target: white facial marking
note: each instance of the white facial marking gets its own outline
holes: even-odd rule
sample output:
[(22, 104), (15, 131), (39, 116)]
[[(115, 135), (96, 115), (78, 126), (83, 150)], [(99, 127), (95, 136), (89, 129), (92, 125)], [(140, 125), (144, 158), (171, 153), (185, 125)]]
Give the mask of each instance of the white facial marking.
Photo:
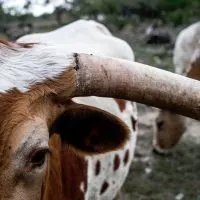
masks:
[(67, 53), (65, 49), (64, 51), (62, 46), (57, 46), (40, 44), (36, 44), (31, 48), (21, 48), (9, 47), (5, 45), (0, 45), (0, 64), (1, 68), (0, 79), (0, 92), (5, 92), (10, 89), (14, 87), (18, 89), (23, 92), (28, 90), (30, 87), (36, 83), (40, 83), (45, 80), (53, 78), (59, 75), (63, 72), (69, 67), (73, 60), (73, 53)]

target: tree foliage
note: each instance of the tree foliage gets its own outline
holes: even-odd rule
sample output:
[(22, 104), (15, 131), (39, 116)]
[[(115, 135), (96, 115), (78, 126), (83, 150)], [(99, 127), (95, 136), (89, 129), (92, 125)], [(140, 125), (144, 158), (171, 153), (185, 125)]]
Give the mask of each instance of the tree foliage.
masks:
[(106, 21), (116, 22), (114, 24), (119, 24), (123, 21), (127, 23), (137, 17), (141, 20), (148, 18), (158, 18), (165, 22), (170, 23), (176, 25), (184, 23), (188, 23), (195, 18), (198, 19), (200, 16), (200, 0), (74, 0), (73, 5), (70, 11), (75, 17), (85, 16), (86, 15), (92, 18), (97, 19), (100, 14), (106, 15), (105, 16)]
[[(82, 17), (86, 17), (101, 21), (108, 24), (113, 24), (120, 28), (121, 28), (128, 23), (134, 23), (135, 21), (139, 21), (152, 18), (153, 19), (159, 19), (167, 23), (171, 23), (177, 25), (184, 23), (190, 23), (196, 19), (199, 19), (200, 15), (200, 0), (65, 0), (65, 4), (55, 7), (55, 16), (58, 24), (62, 25), (62, 17), (63, 13), (67, 12), (74, 19)], [(7, 20), (14, 19), (9, 14), (5, 14), (2, 8), (2, 4), (0, 4), (0, 20)], [(31, 5), (34, 1), (28, 0), (24, 8), (29, 9)], [(44, 0), (44, 5), (51, 3), (52, 0)], [(22, 16), (21, 19), (23, 19), (27, 16)]]

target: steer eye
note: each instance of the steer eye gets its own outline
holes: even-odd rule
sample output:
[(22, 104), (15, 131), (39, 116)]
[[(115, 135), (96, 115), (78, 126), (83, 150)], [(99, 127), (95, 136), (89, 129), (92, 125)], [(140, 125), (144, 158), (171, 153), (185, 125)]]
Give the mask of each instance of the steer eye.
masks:
[(42, 168), (46, 161), (47, 157), (47, 156), (50, 152), (50, 149), (48, 148), (40, 148), (42, 149), (38, 149), (34, 150), (30, 153), (28, 161), (26, 165), (26, 172), (30, 172), (38, 168)]

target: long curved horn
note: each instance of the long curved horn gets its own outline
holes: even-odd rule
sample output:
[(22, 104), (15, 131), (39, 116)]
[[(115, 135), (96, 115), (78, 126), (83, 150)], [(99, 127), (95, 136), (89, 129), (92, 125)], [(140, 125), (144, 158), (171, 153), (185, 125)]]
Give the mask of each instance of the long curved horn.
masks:
[[(178, 75), (145, 65), (133, 62), (117, 59), (99, 57), (85, 54), (72, 54), (66, 50), (65, 46), (59, 46), (39, 44), (20, 44), (0, 41), (0, 58), (2, 63), (0, 76), (0, 94), (14, 88), (26, 93), (31, 96), (36, 97), (41, 95), (54, 93), (57, 100), (61, 103), (66, 101), (69, 97), (82, 96), (89, 96), (93, 95), (97, 96), (121, 98), (146, 104), (160, 108), (170, 110), (179, 114), (191, 117), (196, 119), (200, 119), (200, 82)], [(30, 95), (30, 93), (34, 93), (34, 95)]]
[(92, 95), (106, 97), (112, 97), (130, 100), (156, 107), (169, 110), (195, 119), (200, 119), (200, 82), (195, 80), (191, 79), (146, 65), (135, 62), (132, 62), (119, 59), (107, 58), (84, 54), (74, 54), (74, 59), (73, 66), (77, 79), (76, 89), (70, 96), (90, 96)]

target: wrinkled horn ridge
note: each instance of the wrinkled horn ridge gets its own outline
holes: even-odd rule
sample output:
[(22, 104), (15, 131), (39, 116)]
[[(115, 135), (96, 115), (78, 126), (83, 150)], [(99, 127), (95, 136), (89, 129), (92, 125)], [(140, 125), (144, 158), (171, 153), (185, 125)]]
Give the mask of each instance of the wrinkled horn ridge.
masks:
[(133, 62), (117, 59), (101, 57), (84, 54), (74, 54), (75, 60), (75, 68), (77, 79), (77, 88), (74, 96), (96, 96), (120, 98), (134, 101), (156, 107), (169, 110), (196, 119), (200, 119), (200, 82), (186, 77), (162, 70), (146, 65), (135, 62)]

